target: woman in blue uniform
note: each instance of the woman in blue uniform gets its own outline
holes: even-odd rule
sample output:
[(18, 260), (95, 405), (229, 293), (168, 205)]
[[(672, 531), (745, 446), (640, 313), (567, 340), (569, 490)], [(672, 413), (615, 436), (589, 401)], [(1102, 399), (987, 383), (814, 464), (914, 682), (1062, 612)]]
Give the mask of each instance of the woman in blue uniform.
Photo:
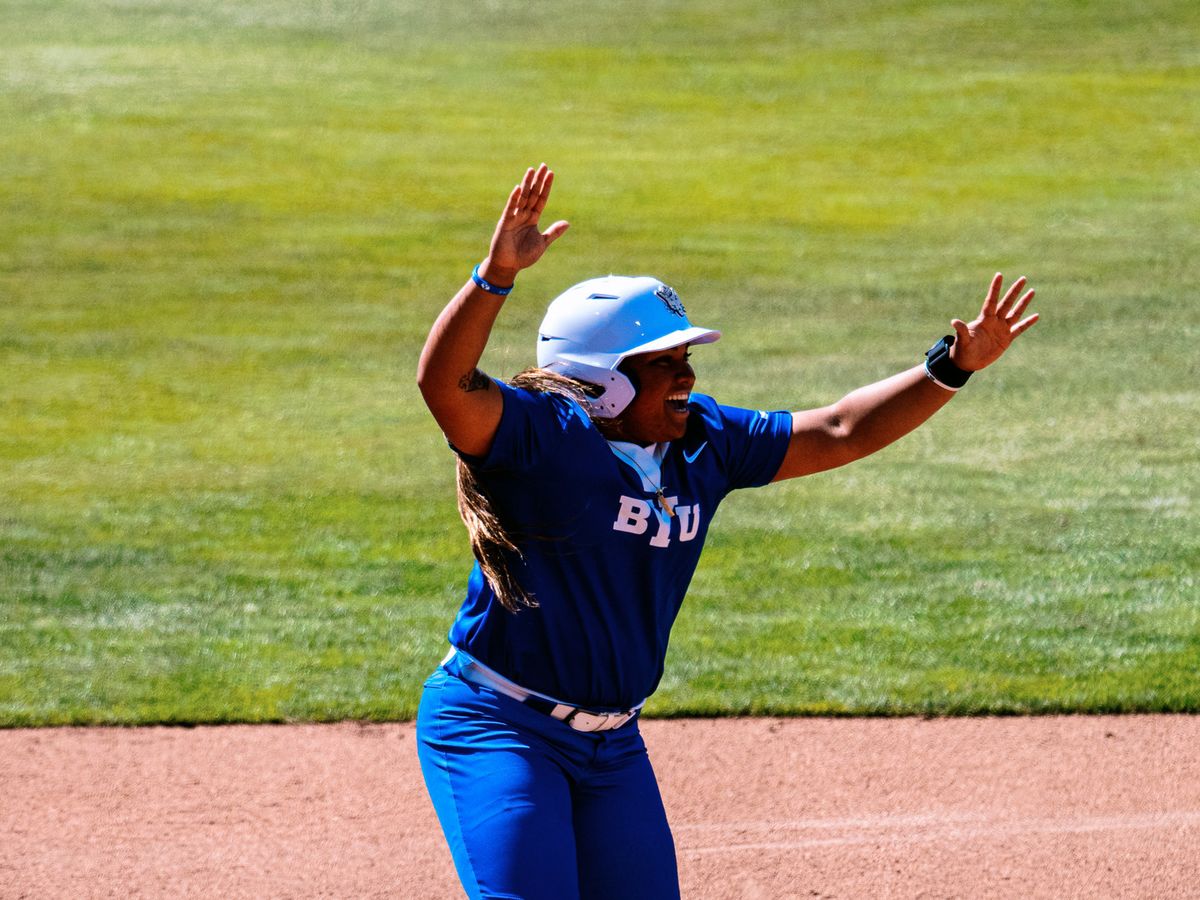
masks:
[(865, 457), (911, 431), (944, 405), (974, 371), (993, 363), (1038, 316), (1021, 317), (1033, 294), (1020, 278), (1004, 294), (997, 274), (974, 321), (952, 320), (955, 334), (938, 341), (919, 365), (852, 392), (829, 407), (797, 412), (744, 410), (696, 392), (689, 347), (718, 340), (719, 332), (692, 325), (676, 292), (655, 278), (608, 276), (577, 284), (551, 303), (537, 335), (537, 366), (505, 385), (477, 369), (495, 319), (521, 270), (534, 264), (569, 225), (560, 220), (542, 232), (539, 222), (555, 176), (544, 164), (528, 171), (509, 196), (485, 258), (436, 320), (421, 355), (417, 379), (425, 401), (458, 457), (459, 505), (477, 561), (450, 635), (451, 652), (426, 683), (418, 718), (419, 754), (424, 778), (468, 896), (538, 898), (671, 898), (679, 895), (674, 846), (638, 723), (638, 712), (661, 678), (670, 629), (692, 576), (713, 514), (728, 492), (825, 470)]

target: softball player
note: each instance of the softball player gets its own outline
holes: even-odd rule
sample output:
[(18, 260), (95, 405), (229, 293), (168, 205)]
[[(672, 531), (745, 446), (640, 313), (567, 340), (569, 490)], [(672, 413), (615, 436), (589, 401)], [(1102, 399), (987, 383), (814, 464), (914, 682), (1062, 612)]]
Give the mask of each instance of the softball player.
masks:
[(692, 325), (675, 291), (655, 278), (608, 276), (576, 284), (550, 304), (537, 339), (537, 366), (505, 385), (476, 369), (497, 315), (519, 271), (535, 263), (569, 225), (560, 220), (542, 232), (538, 225), (554, 179), (546, 165), (528, 171), (508, 199), (485, 259), (436, 320), (420, 358), (418, 380), (425, 401), (458, 457), (459, 504), (476, 559), (464, 602), (450, 630), (450, 652), (426, 683), (417, 723), (421, 769), (464, 887), (471, 898), (672, 898), (679, 892), (673, 842), (639, 728), (638, 712), (661, 678), (669, 635), (718, 504), (731, 491), (830, 469), (871, 454), (920, 425), (949, 400), (971, 374), (995, 361), (1038, 316), (1021, 317), (1033, 294), (1020, 279), (1001, 297), (1001, 276), (994, 277), (978, 318), (936, 343), (922, 364), (855, 391), (826, 408), (797, 412), (739, 410), (696, 392), (689, 347), (718, 340), (720, 332)]

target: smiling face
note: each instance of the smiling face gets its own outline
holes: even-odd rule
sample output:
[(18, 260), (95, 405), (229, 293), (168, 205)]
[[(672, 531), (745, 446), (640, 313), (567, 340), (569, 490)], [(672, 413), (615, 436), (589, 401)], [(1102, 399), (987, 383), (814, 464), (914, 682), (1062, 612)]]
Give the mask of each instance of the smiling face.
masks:
[(690, 353), (686, 344), (675, 348), (627, 357), (618, 368), (633, 381), (637, 392), (634, 399), (615, 422), (601, 429), (607, 438), (645, 444), (681, 439), (685, 433), (689, 414), (687, 404), (697, 377), (689, 362)]

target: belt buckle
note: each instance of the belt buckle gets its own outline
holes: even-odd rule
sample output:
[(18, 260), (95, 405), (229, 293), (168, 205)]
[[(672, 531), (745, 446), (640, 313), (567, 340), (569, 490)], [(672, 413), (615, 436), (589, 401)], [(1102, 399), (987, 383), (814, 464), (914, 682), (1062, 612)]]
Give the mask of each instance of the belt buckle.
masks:
[(581, 709), (576, 709), (565, 718), (565, 723), (575, 730), (583, 732), (596, 732), (616, 729), (627, 723), (633, 717), (631, 712), (594, 713)]

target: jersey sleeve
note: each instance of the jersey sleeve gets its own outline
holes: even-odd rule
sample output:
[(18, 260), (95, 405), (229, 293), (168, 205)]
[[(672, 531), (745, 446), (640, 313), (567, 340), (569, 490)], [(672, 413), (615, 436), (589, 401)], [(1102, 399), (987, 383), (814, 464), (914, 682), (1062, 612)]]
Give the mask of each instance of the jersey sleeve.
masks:
[(501, 418), (489, 452), (482, 456), (468, 455), (451, 444), (451, 448), (471, 466), (482, 471), (498, 470), (525, 471), (537, 468), (560, 446), (564, 435), (573, 430), (584, 430), (591, 427), (585, 412), (574, 401), (556, 394), (532, 392), (492, 379), (501, 391), (503, 402)]
[(706, 397), (703, 405), (708, 433), (723, 458), (728, 490), (762, 486), (772, 481), (784, 459), (791, 437), (792, 417), (789, 411), (761, 411), (721, 405)]

